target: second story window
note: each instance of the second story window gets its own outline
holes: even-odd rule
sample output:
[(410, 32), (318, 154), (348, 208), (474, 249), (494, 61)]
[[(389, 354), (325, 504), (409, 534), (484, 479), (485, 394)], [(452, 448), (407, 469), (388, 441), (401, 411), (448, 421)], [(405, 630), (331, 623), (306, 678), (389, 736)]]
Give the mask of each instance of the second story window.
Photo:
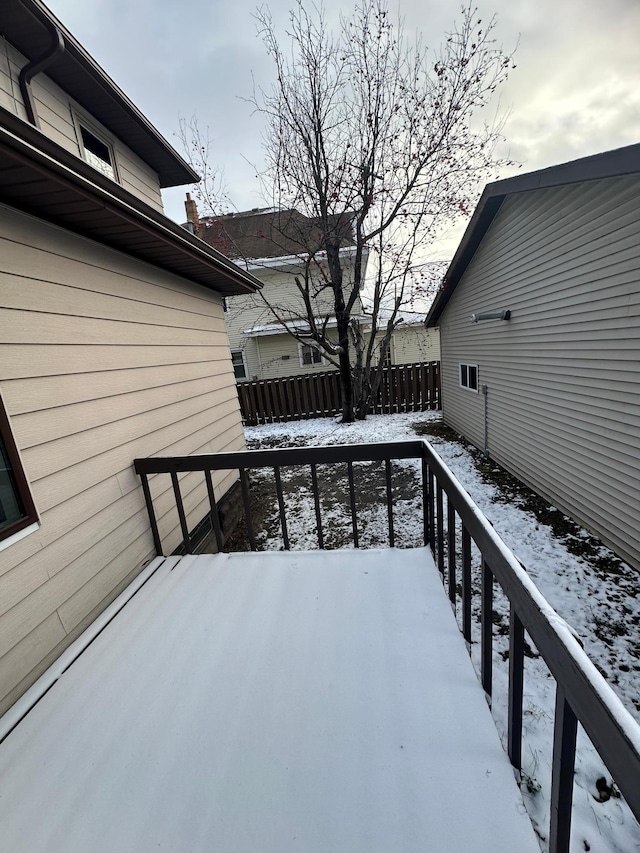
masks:
[(104, 140), (98, 137), (94, 132), (90, 130), (80, 121), (78, 123), (83, 157), (90, 165), (112, 180), (116, 180), (116, 176), (113, 151), (110, 145)]

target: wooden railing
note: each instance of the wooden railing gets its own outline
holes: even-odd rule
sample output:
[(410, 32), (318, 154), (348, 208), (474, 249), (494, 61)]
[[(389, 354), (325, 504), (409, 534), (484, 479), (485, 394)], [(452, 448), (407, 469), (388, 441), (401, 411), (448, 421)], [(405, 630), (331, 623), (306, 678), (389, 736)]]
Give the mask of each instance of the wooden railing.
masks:
[(281, 531), (285, 549), (290, 549), (280, 467), (285, 466), (310, 466), (318, 547), (325, 547), (319, 495), (317, 465), (341, 465), (347, 477), (354, 547), (359, 547), (358, 510), (354, 485), (353, 463), (382, 460), (385, 464), (386, 502), (389, 545), (394, 546), (394, 517), (392, 499), (393, 460), (412, 458), (421, 461), (422, 523), (424, 544), (430, 547), (452, 605), (456, 608), (458, 581), (461, 592), (462, 634), (471, 645), (472, 603), (471, 546), (473, 542), (481, 554), (482, 578), (480, 597), (481, 621), (480, 639), (481, 681), (488, 698), (492, 695), (493, 593), (497, 582), (510, 602), (508, 727), (507, 750), (514, 769), (521, 770), (525, 630), (556, 681), (549, 846), (550, 853), (569, 853), (577, 727), (580, 722), (636, 817), (640, 821), (640, 729), (581, 647), (562, 618), (548, 604), (514, 556), (433, 449), (424, 441), (257, 451), (188, 457), (137, 459), (134, 466), (141, 478), (157, 554), (163, 551), (148, 481), (149, 475), (170, 474), (186, 550), (191, 553), (191, 542), (183, 507), (178, 474), (203, 471), (210, 497), (212, 524), (220, 551), (222, 543), (211, 483), (211, 471), (238, 470), (240, 479), (250, 548), (257, 551), (247, 471), (259, 468), (273, 468)]
[[(252, 425), (331, 416), (341, 413), (341, 397), (338, 371), (333, 371), (267, 380), (239, 382), (237, 387), (243, 421), (247, 425)], [(440, 362), (423, 363), (391, 366), (383, 369), (382, 381), (375, 399), (369, 409), (369, 414), (385, 414), (440, 409)]]

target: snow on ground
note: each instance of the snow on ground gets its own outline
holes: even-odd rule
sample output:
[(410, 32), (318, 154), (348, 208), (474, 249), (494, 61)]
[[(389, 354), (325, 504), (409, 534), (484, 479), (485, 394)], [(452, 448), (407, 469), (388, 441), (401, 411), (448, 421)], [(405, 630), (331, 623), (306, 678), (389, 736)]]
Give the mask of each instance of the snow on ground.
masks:
[[(608, 575), (586, 557), (568, 550), (568, 539), (561, 540), (532, 513), (505, 499), (504, 491), (481, 475), (473, 455), (462, 443), (428, 436), (429, 440), (527, 570), (545, 597), (578, 634), (588, 653), (633, 715), (640, 720), (640, 605), (638, 573), (612, 557), (617, 570)], [(579, 731), (571, 853), (629, 853), (640, 850), (640, 827), (619, 794), (608, 772), (583, 731)], [(555, 684), (541, 658), (532, 647), (525, 664), (525, 697), (523, 751), (523, 796), (544, 851), (547, 845)], [(372, 416), (362, 423), (341, 425), (331, 418), (254, 427), (245, 430), (249, 447), (308, 446), (417, 439), (416, 427), (441, 418), (438, 412)], [(497, 588), (494, 604), (494, 679), (492, 712), (501, 736), (506, 743), (508, 667), (508, 603)], [(284, 489), (291, 548), (316, 548), (315, 517), (310, 481), (294, 473)], [(421, 544), (422, 518), (418, 463), (409, 460), (393, 462), (395, 475), (399, 472), (415, 484), (394, 505), (394, 520), (398, 547)], [(319, 466), (322, 514), (328, 545), (346, 545), (351, 526), (347, 487), (334, 483), (335, 476)], [(362, 547), (383, 546), (387, 540), (386, 508), (373, 499), (384, 491), (365, 470), (360, 481), (358, 516)], [(278, 548), (282, 545), (275, 511), (271, 515), (270, 534), (260, 547)], [(472, 646), (472, 659), (479, 668), (478, 630)], [(479, 558), (475, 555), (474, 591), (479, 589)], [(474, 615), (479, 621), (479, 597), (474, 598)], [(579, 531), (572, 538), (590, 539), (588, 532)], [(608, 555), (603, 545), (599, 555)]]

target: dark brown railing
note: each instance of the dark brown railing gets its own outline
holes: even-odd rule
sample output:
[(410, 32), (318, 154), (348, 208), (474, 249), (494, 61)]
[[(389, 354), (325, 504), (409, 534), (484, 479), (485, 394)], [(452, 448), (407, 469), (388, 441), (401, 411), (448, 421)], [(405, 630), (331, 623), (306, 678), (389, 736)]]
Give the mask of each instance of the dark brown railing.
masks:
[[(247, 425), (252, 425), (333, 416), (342, 412), (339, 376), (338, 371), (333, 371), (274, 379), (239, 382), (237, 387), (243, 421)], [(384, 369), (380, 387), (376, 396), (369, 409), (369, 414), (386, 414), (440, 409), (440, 362), (423, 363), (391, 366)]]
[(521, 771), (525, 630), (557, 683), (553, 748), (549, 853), (569, 853), (577, 726), (580, 722), (636, 817), (640, 821), (640, 729), (588, 657), (566, 624), (544, 599), (512, 552), (508, 549), (464, 489), (426, 441), (255, 451), (200, 456), (135, 460), (135, 468), (141, 478), (157, 553), (163, 552), (148, 481), (149, 475), (170, 474), (186, 551), (191, 553), (191, 538), (187, 527), (178, 478), (179, 473), (203, 471), (211, 503), (211, 522), (220, 551), (222, 542), (211, 482), (211, 471), (238, 470), (241, 486), (250, 549), (257, 550), (249, 492), (248, 470), (273, 467), (281, 530), (285, 549), (290, 548), (280, 468), (284, 466), (310, 466), (319, 549), (325, 547), (316, 466), (330, 464), (346, 465), (354, 547), (359, 545), (358, 513), (354, 485), (353, 463), (373, 461), (384, 461), (389, 544), (393, 547), (392, 462), (401, 458), (421, 461), (423, 541), (430, 547), (452, 605), (456, 607), (458, 578), (461, 590), (462, 632), (467, 643), (471, 644), (472, 607), (471, 542), (481, 554), (481, 627), (480, 634), (481, 682), (489, 698), (492, 693), (492, 619), (494, 586), (497, 581), (510, 602), (508, 727), (507, 750), (514, 769)]

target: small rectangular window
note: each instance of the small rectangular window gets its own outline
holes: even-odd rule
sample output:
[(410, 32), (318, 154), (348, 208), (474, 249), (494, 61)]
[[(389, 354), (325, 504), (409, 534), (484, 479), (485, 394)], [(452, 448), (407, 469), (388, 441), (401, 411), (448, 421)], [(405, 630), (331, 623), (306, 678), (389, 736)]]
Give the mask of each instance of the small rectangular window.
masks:
[(0, 542), (37, 521), (37, 515), (31, 494), (11, 431), (9, 421), (0, 397)]
[(115, 168), (115, 160), (112, 147), (106, 139), (100, 137), (92, 130), (90, 130), (82, 120), (77, 120), (77, 127), (79, 131), (81, 151), (83, 158), (94, 168), (106, 176), (115, 181), (117, 178)]
[(461, 387), (478, 392), (478, 364), (471, 364), (459, 363), (459, 383)]
[(315, 347), (308, 344), (300, 344), (300, 362), (301, 366), (310, 366), (316, 364), (323, 364), (322, 353)]
[(234, 373), (236, 379), (247, 379), (247, 370), (243, 350), (232, 350), (231, 354)]

